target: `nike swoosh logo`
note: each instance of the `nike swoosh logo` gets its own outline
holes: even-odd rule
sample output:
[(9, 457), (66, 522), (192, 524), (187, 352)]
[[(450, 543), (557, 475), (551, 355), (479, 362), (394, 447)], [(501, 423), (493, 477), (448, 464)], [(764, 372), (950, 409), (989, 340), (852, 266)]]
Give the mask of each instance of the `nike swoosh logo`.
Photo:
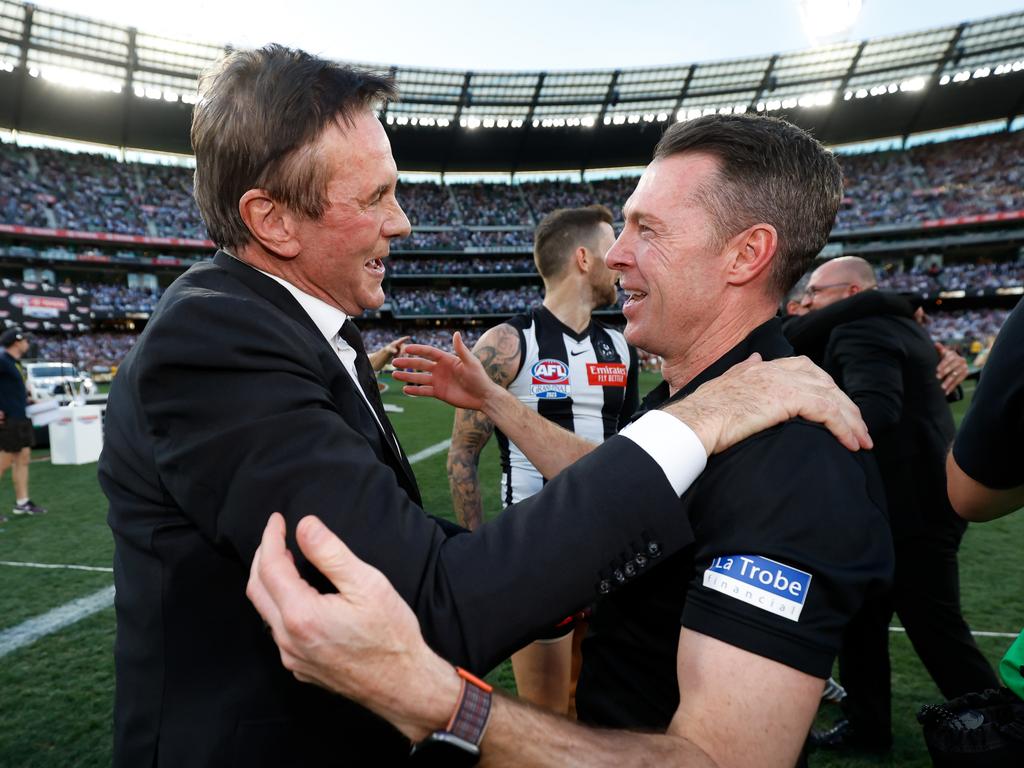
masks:
[(570, 352), (571, 357), (572, 356), (577, 356), (586, 352), (586, 350), (580, 350), (582, 351), (574, 352)]

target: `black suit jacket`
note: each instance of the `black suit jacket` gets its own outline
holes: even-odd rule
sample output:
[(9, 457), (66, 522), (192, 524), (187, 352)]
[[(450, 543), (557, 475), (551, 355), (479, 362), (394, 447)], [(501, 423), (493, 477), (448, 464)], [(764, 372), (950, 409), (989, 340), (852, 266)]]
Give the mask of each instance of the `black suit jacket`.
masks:
[(956, 430), (946, 398), (935, 375), (939, 357), (929, 336), (912, 317), (912, 307), (902, 298), (868, 291), (797, 319), (784, 328), (797, 351), (815, 358), (859, 407), (875, 444), (874, 451), (886, 491), (887, 507), (895, 538), (959, 536), (964, 526), (949, 506), (945, 486), (945, 458)]
[[(654, 540), (664, 552), (677, 551), (693, 537), (661, 469), (626, 438), (613, 438), (515, 509), (471, 534), (424, 514), (411, 470), (389, 445), (332, 347), (289, 293), (277, 283), (223, 253), (191, 269), (170, 287), (112, 386), (106, 417), (106, 440), (99, 471), (114, 535), (117, 626), (114, 764), (121, 766), (249, 766), (385, 764), (402, 759), (409, 746), (394, 729), (350, 702), (295, 680), (281, 665), (277, 649), (244, 594), (249, 566), (270, 512), (283, 512), (290, 532), (301, 517), (316, 513), (360, 556), (380, 568), (415, 611), (431, 647), (456, 663), (482, 673), (544, 629), (596, 597), (599, 584)], [(330, 588), (302, 557), (288, 535), (300, 572), (324, 590)]]

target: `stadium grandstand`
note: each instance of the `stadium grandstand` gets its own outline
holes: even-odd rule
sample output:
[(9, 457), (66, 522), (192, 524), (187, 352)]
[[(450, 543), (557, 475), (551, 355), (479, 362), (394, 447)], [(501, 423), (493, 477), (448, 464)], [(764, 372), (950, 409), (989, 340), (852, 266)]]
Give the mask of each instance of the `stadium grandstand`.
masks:
[[(364, 64), (395, 79), (401, 97), (378, 112), (400, 168), (397, 196), (412, 225), (410, 236), (391, 242), (381, 307), (357, 319), (370, 352), (402, 337), (448, 349), (456, 330), (470, 346), (493, 325), (538, 304), (544, 294), (532, 255), (534, 228), (552, 210), (598, 203), (609, 207), (619, 233), (626, 202), (663, 131), (672, 124), (712, 114), (761, 114), (782, 117), (808, 130), (834, 151), (844, 174), (844, 196), (822, 260), (847, 254), (869, 260), (881, 288), (912, 297), (932, 338), (965, 356), (975, 379), (1002, 324), (1024, 293), (1024, 15), (1023, 11), (910, 33), (834, 43), (788, 52), (651, 67), (554, 71), (484, 71)], [(189, 129), (199, 75), (232, 46), (169, 38), (157, 32), (28, 3), (0, 0), (0, 329), (18, 325), (31, 339), (27, 360), (70, 362), (100, 385), (92, 401), (105, 403), (107, 387), (174, 279), (215, 252), (193, 198)], [(50, 512), (35, 531), (0, 520), (0, 566), (7, 566), (0, 636), (0, 704), (10, 723), (0, 730), (0, 766), (109, 765), (114, 633), (111, 536), (94, 466), (64, 467), (36, 450), (32, 487), (47, 489)], [(1014, 528), (991, 525), (973, 536), (962, 560), (964, 601), (984, 651), (995, 660), (1020, 626), (1019, 515)], [(394, 418), (430, 514), (449, 515), (451, 498), (444, 463), (451, 441), (452, 411), (436, 400), (405, 397), (388, 370), (380, 376), (383, 406)], [(900, 711), (892, 761), (814, 762), (824, 768), (927, 764), (917, 722), (905, 713), (940, 697), (902, 634), (893, 634), (894, 708)], [(500, 510), (498, 449), (492, 440), (479, 467), (487, 514)], [(639, 349), (642, 393), (655, 385), (662, 360)], [(624, 325), (620, 299), (594, 313), (608, 325)], [(968, 381), (951, 409), (959, 421), (974, 392)], [(507, 662), (486, 679), (506, 687), (513, 683)], [(55, 646), (36, 655), (32, 643), (49, 635)]]
[[(611, 207), (617, 219), (643, 162), (666, 124), (715, 111), (776, 114), (802, 125), (837, 148), (846, 178), (846, 193), (826, 255), (856, 254), (875, 262), (882, 286), (920, 296), (932, 316), (935, 337), (966, 351), (984, 346), (1024, 285), (1024, 131), (1024, 12), (903, 36), (860, 41), (778, 55), (659, 68), (581, 72), (474, 73), (391, 67), (403, 98), (381, 114), (405, 173), (398, 195), (413, 224), (413, 234), (393, 246), (384, 308), (366, 323), (373, 339), (402, 335), (439, 338), (439, 329), (475, 329), (534, 304), (541, 288), (530, 258), (533, 226), (550, 210), (597, 201)], [(0, 150), (0, 273), (9, 281), (77, 287), (92, 298), (87, 319), (24, 320), (39, 340), (38, 355), (74, 349), (79, 364), (116, 365), (166, 285), (181, 271), (213, 251), (192, 198), (187, 128), (197, 77), (226, 47), (173, 41), (143, 31), (8, 1), (0, 2), (0, 123), (7, 128)], [(96, 333), (98, 342), (63, 338)]]

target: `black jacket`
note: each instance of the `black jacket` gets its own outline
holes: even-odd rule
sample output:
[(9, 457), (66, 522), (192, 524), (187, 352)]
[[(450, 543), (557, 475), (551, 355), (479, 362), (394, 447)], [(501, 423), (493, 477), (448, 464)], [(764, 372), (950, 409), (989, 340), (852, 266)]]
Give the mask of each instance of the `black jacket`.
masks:
[(885, 487), (888, 510), (895, 538), (957, 535), (964, 527), (949, 506), (945, 488), (945, 458), (956, 430), (947, 401), (935, 374), (939, 356), (926, 332), (912, 319), (912, 306), (902, 298), (868, 291), (787, 323), (784, 330), (797, 352), (815, 358), (859, 407), (875, 444), (874, 451)]

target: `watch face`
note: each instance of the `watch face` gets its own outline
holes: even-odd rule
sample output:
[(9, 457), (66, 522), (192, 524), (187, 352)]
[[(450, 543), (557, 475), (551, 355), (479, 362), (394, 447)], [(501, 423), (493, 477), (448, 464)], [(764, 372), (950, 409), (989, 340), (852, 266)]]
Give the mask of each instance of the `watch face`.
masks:
[(461, 768), (478, 765), (480, 757), (480, 749), (475, 745), (457, 737), (450, 733), (438, 731), (432, 734), (426, 739), (415, 745), (410, 754), (410, 764), (432, 768)]

